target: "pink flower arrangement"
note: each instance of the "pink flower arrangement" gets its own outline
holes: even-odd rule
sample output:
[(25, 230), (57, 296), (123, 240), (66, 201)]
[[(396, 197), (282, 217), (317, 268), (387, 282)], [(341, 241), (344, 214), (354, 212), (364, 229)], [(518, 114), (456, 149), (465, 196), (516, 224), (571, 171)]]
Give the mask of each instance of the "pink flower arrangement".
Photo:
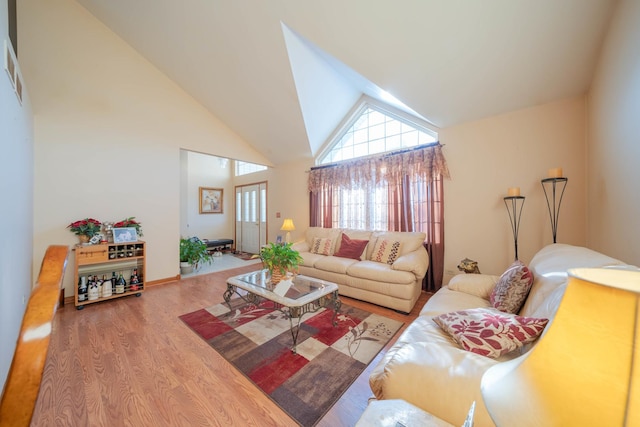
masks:
[(85, 219), (76, 221), (72, 223), (67, 226), (74, 234), (79, 235), (86, 235), (92, 237), (96, 234), (100, 232), (101, 226), (101, 222), (95, 219), (91, 218), (87, 218)]

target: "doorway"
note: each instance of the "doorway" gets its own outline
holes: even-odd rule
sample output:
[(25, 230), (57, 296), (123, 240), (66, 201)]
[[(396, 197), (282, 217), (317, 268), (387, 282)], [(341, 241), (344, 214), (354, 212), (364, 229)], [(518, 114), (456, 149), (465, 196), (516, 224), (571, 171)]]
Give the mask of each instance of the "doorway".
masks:
[(235, 232), (236, 250), (249, 253), (258, 254), (262, 245), (266, 244), (267, 240), (267, 182), (260, 182), (260, 183), (238, 186), (235, 189), (236, 217), (236, 230)]

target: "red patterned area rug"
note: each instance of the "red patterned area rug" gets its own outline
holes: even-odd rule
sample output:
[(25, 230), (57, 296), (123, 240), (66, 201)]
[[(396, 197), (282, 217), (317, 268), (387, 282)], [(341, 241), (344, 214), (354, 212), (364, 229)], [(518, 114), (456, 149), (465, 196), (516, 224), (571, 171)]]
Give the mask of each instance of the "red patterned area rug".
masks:
[(247, 377), (302, 426), (314, 426), (349, 387), (404, 323), (343, 304), (338, 316), (336, 328), (332, 324), (333, 310), (325, 309), (304, 316), (300, 325), (296, 355), (292, 351), (292, 335), (288, 318), (281, 311), (273, 310), (272, 302), (264, 301), (257, 306), (236, 298), (231, 301), (232, 309), (223, 303), (180, 316), (181, 320)]

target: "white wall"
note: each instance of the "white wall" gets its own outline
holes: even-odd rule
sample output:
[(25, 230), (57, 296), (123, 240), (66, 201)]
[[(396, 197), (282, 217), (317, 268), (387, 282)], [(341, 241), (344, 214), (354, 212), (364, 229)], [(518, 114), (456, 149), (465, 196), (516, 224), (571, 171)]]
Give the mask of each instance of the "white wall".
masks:
[[(147, 280), (152, 281), (176, 276), (179, 272), (178, 253), (180, 230), (180, 211), (181, 149), (269, 164), (267, 160), (79, 5), (71, 0), (25, 0), (18, 3), (20, 49), (26, 81), (30, 84), (34, 107), (35, 157), (35, 181), (34, 260), (41, 259), (47, 244), (56, 243), (73, 245), (78, 240), (65, 228), (70, 222), (87, 217), (116, 221), (133, 215), (141, 222), (148, 249)], [(66, 296), (73, 296), (72, 274), (65, 277)]]
[(622, 0), (619, 5), (612, 22), (595, 75), (589, 97), (588, 186), (589, 246), (634, 265), (640, 265), (640, 192), (637, 187), (640, 182), (640, 65), (638, 47), (640, 41), (640, 2), (636, 0)]
[[(9, 43), (8, 31), (7, 0), (0, 0), (0, 174), (0, 261), (0, 384), (4, 385), (12, 359), (25, 307), (25, 302), (29, 297), (34, 282), (32, 276), (33, 222), (33, 146), (32, 115), (27, 82), (23, 81), (24, 85), (22, 106), (18, 100), (4, 67), (4, 42)], [(35, 273), (39, 272), (40, 258), (35, 268)]]
[[(181, 189), (181, 194), (186, 194), (186, 208), (181, 218), (181, 237), (187, 237), (196, 236), (209, 239), (224, 238), (234, 238), (234, 191), (232, 177), (232, 161), (227, 161), (226, 167), (221, 167), (220, 157), (191, 152), (187, 151), (185, 168), (186, 172), (186, 179)], [(199, 187), (219, 188), (223, 190), (222, 213), (201, 214), (199, 207)]]

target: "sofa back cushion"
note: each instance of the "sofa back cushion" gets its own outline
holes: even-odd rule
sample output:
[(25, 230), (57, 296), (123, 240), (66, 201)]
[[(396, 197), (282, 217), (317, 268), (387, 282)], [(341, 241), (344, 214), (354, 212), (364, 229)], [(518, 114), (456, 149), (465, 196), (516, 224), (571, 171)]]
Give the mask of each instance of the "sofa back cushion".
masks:
[(621, 261), (584, 247), (561, 244), (550, 244), (539, 251), (533, 258), (529, 264), (529, 268), (533, 274), (534, 281), (526, 301), (519, 313), (522, 316), (534, 317), (553, 318), (564, 293), (568, 278), (567, 271), (572, 268), (578, 268), (582, 267), (591, 268), (626, 265)]

